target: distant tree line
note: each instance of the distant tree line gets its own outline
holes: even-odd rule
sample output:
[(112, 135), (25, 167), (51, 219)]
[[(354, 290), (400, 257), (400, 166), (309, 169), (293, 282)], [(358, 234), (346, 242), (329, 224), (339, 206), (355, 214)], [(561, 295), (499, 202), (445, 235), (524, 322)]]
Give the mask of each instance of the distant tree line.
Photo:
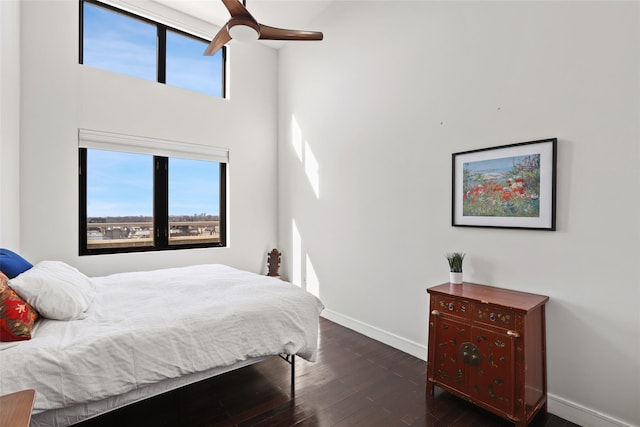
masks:
[[(152, 222), (153, 218), (150, 216), (141, 216), (118, 216), (96, 217), (89, 217), (87, 221), (89, 223), (95, 224), (102, 223), (129, 223)], [(203, 213), (202, 214), (186, 215), (169, 215), (169, 222), (182, 222), (205, 221), (219, 221), (219, 215), (211, 215)]]
[(220, 217), (217, 215), (210, 215), (203, 213), (202, 214), (186, 215), (169, 215), (169, 222), (178, 222), (199, 221), (219, 221)]

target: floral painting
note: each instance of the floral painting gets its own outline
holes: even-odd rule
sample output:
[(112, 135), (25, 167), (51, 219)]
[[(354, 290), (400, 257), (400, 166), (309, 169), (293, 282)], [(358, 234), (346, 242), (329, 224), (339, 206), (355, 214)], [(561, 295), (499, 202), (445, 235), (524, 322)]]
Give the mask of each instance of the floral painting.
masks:
[(458, 226), (516, 228), (532, 229), (555, 230), (556, 180), (556, 168), (557, 138), (544, 139), (454, 153), (452, 157), (452, 225)]
[(463, 163), (463, 216), (535, 217), (539, 217), (540, 207), (539, 197), (540, 191), (540, 154), (528, 155)]

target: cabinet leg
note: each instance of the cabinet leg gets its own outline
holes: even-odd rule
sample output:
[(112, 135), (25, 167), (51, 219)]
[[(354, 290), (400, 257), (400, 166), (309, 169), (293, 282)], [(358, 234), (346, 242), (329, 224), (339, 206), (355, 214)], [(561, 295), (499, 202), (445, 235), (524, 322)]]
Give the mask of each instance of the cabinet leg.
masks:
[(434, 395), (434, 383), (428, 380), (427, 379), (426, 386), (426, 392), (427, 396), (429, 396), (433, 397)]

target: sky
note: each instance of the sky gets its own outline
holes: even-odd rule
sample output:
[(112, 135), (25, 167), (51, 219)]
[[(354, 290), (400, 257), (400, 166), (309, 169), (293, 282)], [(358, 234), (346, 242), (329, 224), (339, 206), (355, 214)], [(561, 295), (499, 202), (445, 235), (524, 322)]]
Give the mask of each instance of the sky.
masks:
[[(124, 216), (153, 216), (153, 156), (144, 154), (124, 153), (92, 149), (87, 149), (87, 217)], [(219, 171), (220, 163), (196, 160), (169, 158), (169, 215), (189, 215), (198, 214), (219, 215)]]
[(504, 172), (512, 169), (514, 165), (519, 163), (525, 158), (529, 155), (520, 156), (510, 157), (491, 159), (480, 161), (464, 163), (464, 169), (476, 172), (499, 171)]
[[(157, 32), (155, 25), (84, 2), (83, 51), (83, 64), (156, 82)], [(121, 153), (89, 149), (87, 157), (87, 217), (116, 216), (153, 216), (153, 158), (149, 155)], [(222, 51), (213, 56), (202, 56), (208, 43), (167, 30), (167, 45), (166, 84), (215, 96), (222, 97)], [(170, 159), (169, 172), (169, 215), (219, 214), (219, 163), (179, 159)]]

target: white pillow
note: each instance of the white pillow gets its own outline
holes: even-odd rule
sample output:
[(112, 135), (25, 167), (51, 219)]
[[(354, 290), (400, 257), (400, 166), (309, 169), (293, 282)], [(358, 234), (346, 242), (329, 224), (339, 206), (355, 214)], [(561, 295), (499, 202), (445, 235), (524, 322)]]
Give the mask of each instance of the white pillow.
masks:
[(86, 318), (86, 311), (92, 303), (96, 293), (95, 284), (85, 275), (73, 267), (60, 261), (41, 261), (28, 270), (10, 280), (10, 287), (37, 310), (43, 317), (58, 320), (72, 320)]

